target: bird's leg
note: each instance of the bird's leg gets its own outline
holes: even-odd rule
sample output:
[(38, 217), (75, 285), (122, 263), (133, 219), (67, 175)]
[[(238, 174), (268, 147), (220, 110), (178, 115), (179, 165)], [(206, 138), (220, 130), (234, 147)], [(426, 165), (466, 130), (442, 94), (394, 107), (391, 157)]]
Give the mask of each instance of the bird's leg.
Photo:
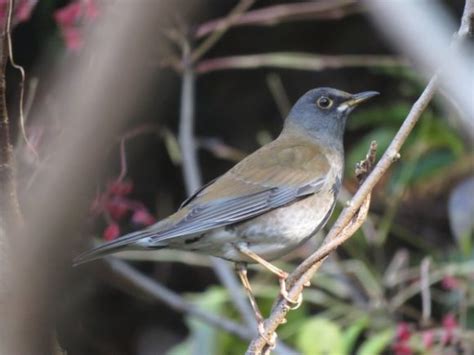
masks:
[(268, 339), (265, 335), (264, 323), (264, 319), (259, 309), (254, 295), (252, 291), (250, 283), (247, 276), (247, 267), (245, 263), (236, 263), (235, 266), (236, 271), (245, 290), (250, 301), (251, 306), (255, 314), (256, 319), (257, 323), (257, 328), (259, 333), (265, 340), (270, 346), (275, 346), (275, 337)]
[(237, 250), (244, 255), (248, 257), (261, 265), (274, 274), (278, 276), (280, 285), (280, 292), (282, 297), (292, 305), (292, 309), (297, 309), (301, 305), (302, 301), (302, 297), (301, 293), (296, 301), (290, 298), (286, 286), (286, 280), (289, 274), (280, 269), (264, 259), (249, 249), (245, 244), (241, 243), (236, 245)]
[(244, 288), (249, 299), (251, 305), (256, 317), (257, 323), (260, 329), (263, 324), (264, 319), (259, 309), (254, 295), (253, 294), (250, 283), (247, 276), (247, 267), (245, 263), (236, 263), (235, 266), (236, 271)]

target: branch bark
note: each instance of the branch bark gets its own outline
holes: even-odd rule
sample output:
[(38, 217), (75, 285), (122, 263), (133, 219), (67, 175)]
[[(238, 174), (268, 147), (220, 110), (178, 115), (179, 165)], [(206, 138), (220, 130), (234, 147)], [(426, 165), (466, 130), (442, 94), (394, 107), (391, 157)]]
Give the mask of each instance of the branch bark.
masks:
[(386, 67), (403, 66), (407, 64), (403, 59), (390, 56), (368, 55), (339, 55), (335, 56), (327, 55), (321, 55), (309, 53), (285, 52), (277, 52), (273, 53), (267, 53), (222, 57), (205, 59), (196, 64), (196, 73), (203, 74), (213, 71), (235, 69), (255, 69), (263, 67), (318, 71), (330, 69), (337, 69), (349, 67)]
[[(182, 166), (187, 195), (191, 195), (195, 191), (202, 185), (202, 180), (198, 162), (196, 144), (194, 134), (194, 118), (195, 76), (190, 57), (190, 48), (185, 44), (183, 51), (183, 61), (184, 69), (182, 75), (181, 99), (180, 106), (181, 110), (180, 115), (179, 142), (182, 153), (183, 164)], [(248, 302), (233, 271), (225, 261), (215, 258), (211, 258), (213, 268), (222, 283), (228, 290), (233, 302), (247, 325), (256, 331), (256, 320)]]
[[(322, 247), (317, 250), (299, 265), (290, 275), (288, 281), (288, 294), (291, 299), (297, 299), (327, 256), (346, 240), (351, 237), (364, 221), (370, 202), (370, 194), (374, 187), (394, 162), (400, 158), (399, 151), (424, 111), (435, 94), (439, 75), (435, 74), (429, 82), (421, 95), (414, 104), (399, 130), (378, 163), (341, 214), (329, 232)], [(271, 339), (274, 332), (284, 322), (291, 305), (284, 299), (279, 299), (265, 323), (265, 331), (251, 342), (247, 351), (248, 355), (267, 353), (269, 349), (265, 339)], [(460, 41), (467, 33), (471, 33), (472, 29), (465, 31), (463, 25), (466, 17), (472, 18), (472, 13), (467, 12), (474, 10), (474, 7), (469, 5), (473, 0), (468, 0), (463, 15), (463, 20), (455, 42)], [(472, 24), (472, 20), (467, 22)]]
[(6, 98), (7, 83), (6, 82), (6, 71), (10, 50), (9, 46), (10, 44), (9, 39), (11, 27), (12, 11), (14, 4), (14, 0), (9, 0), (8, 5), (7, 16), (1, 33), (0, 44), (0, 214), (0, 228), (3, 232), (0, 231), (0, 248), (6, 248), (9, 243), (8, 238), (19, 226), (22, 220), (19, 203), (18, 202), (15, 178), (13, 155), (13, 148), (10, 135), (10, 126)]
[[(356, 11), (357, 3), (353, 0), (331, 0), (329, 1), (305, 2), (276, 5), (250, 11), (240, 17), (230, 25), (233, 26), (239, 26), (252, 25), (269, 26), (288, 21), (315, 19), (335, 19), (343, 17)], [(226, 18), (222, 18), (209, 21), (199, 26), (194, 36), (200, 38), (223, 28), (226, 24)]]

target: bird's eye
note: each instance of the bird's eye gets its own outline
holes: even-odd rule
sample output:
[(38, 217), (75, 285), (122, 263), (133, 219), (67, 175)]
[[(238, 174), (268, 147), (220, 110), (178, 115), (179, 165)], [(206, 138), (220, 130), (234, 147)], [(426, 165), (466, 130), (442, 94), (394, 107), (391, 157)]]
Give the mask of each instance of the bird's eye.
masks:
[(321, 96), (317, 101), (317, 105), (322, 109), (329, 109), (333, 104), (333, 100), (325, 96)]

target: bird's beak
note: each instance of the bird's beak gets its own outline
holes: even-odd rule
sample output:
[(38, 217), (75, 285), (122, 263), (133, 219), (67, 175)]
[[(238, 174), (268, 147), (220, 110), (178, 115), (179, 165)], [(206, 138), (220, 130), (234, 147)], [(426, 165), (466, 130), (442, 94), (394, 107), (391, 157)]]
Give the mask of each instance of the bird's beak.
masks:
[(350, 107), (354, 107), (367, 100), (375, 96), (379, 95), (379, 92), (373, 91), (365, 91), (367, 92), (363, 92), (352, 95), (350, 99), (344, 102), (344, 104)]

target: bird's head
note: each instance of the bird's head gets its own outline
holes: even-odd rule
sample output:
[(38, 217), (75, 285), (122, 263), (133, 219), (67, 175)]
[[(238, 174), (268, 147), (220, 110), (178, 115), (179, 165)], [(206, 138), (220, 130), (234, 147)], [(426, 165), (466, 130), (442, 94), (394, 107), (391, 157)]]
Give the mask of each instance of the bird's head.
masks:
[(310, 90), (301, 97), (299, 99), (292, 108), (286, 120), (285, 129), (295, 129), (308, 134), (318, 139), (333, 140), (342, 143), (342, 138), (344, 131), (347, 118), (351, 111), (361, 103), (380, 93), (373, 91), (369, 91), (353, 94), (342, 91), (336, 89), (323, 87)]

